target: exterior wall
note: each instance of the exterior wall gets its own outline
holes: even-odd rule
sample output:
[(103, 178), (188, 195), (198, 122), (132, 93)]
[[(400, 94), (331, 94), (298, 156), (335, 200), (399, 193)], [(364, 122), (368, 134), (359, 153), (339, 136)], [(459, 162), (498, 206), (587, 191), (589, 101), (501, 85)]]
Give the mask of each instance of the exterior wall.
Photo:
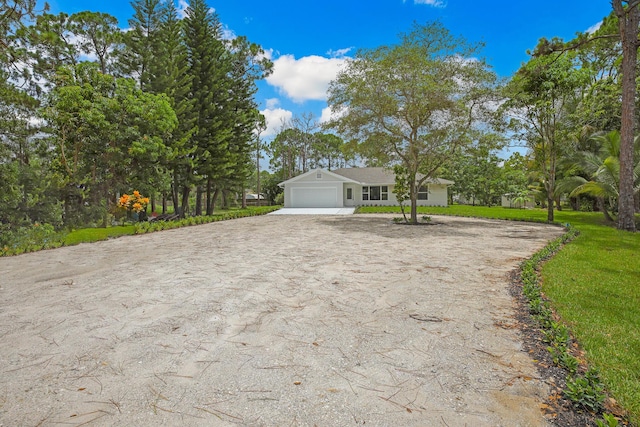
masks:
[(285, 208), (292, 208), (301, 207), (296, 202), (294, 195), (295, 191), (305, 191), (312, 197), (314, 191), (322, 191), (330, 188), (335, 190), (336, 197), (331, 206), (327, 205), (322, 207), (344, 207), (343, 198), (344, 200), (343, 189), (344, 191), (343, 181), (339, 180), (333, 176), (319, 171), (321, 178), (317, 178), (317, 173), (313, 173), (306, 176), (302, 177), (296, 182), (285, 184), (284, 193)]
[[(428, 200), (418, 200), (417, 202), (418, 206), (448, 206), (447, 187), (446, 185), (434, 184), (428, 184), (429, 189)], [(393, 185), (387, 185), (389, 188), (389, 200), (362, 200), (362, 186), (358, 185), (352, 185), (354, 188), (354, 206), (398, 206), (399, 204), (393, 192)], [(345, 189), (343, 202), (347, 207), (346, 193)], [(352, 184), (345, 184), (345, 186)]]

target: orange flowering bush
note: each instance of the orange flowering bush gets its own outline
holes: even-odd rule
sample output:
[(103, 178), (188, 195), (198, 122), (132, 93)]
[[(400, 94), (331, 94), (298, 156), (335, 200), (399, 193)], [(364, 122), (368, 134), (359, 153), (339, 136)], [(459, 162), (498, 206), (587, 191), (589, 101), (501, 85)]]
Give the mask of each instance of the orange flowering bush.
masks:
[(142, 196), (139, 191), (135, 190), (132, 195), (124, 194), (120, 197), (119, 201), (118, 206), (123, 208), (127, 210), (139, 213), (145, 210), (147, 205), (149, 204), (149, 198)]

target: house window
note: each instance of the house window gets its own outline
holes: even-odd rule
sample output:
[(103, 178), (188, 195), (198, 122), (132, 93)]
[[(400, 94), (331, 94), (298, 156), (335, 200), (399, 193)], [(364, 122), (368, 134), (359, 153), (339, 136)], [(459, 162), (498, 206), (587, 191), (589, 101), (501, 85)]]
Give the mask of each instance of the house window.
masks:
[(428, 186), (421, 186), (418, 191), (417, 198), (419, 200), (428, 200)]
[(318, 172), (316, 176), (318, 180), (319, 179), (322, 179), (322, 173), (320, 172)]
[(347, 200), (353, 200), (353, 189), (351, 188), (347, 188), (347, 194), (346, 196)]
[(362, 200), (388, 200), (388, 186), (363, 186), (362, 191)]

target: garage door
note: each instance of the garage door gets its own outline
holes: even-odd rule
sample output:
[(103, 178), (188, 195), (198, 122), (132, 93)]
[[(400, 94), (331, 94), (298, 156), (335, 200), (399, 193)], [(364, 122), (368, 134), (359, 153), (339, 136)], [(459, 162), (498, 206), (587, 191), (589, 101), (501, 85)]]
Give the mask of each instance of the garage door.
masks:
[(292, 207), (297, 208), (310, 208), (333, 207), (337, 207), (337, 189), (334, 187), (321, 187), (317, 188), (292, 188)]

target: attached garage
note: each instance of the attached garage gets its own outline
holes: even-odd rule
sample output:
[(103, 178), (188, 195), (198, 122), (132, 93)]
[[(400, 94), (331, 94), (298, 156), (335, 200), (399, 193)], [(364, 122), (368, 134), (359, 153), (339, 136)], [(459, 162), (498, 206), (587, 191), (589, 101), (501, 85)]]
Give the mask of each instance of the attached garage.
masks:
[(299, 208), (326, 208), (341, 207), (338, 203), (338, 192), (336, 187), (295, 187), (291, 189), (292, 205)]

